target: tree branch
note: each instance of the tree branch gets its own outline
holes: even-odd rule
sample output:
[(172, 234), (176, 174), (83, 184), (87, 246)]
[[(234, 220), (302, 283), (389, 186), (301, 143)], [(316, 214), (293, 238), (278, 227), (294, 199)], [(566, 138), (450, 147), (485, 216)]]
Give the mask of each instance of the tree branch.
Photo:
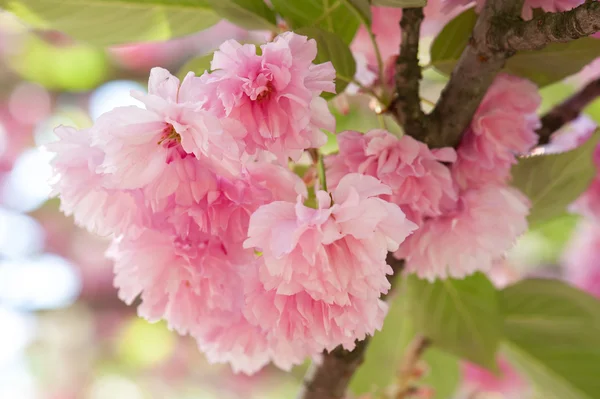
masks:
[(408, 134), (421, 141), (426, 141), (428, 136), (425, 126), (425, 115), (421, 108), (419, 91), (420, 81), (422, 77), (418, 56), (420, 33), (420, 27), (424, 17), (423, 8), (404, 8), (400, 24), (402, 37), (399, 56), (396, 61), (396, 94), (390, 109)]
[[(347, 388), (354, 373), (363, 362), (365, 353), (370, 341), (369, 336), (365, 340), (357, 342), (356, 347), (351, 351), (346, 350), (340, 346), (329, 353), (323, 353), (322, 361), (318, 364), (314, 364), (306, 375), (303, 388), (299, 394), (298, 399), (341, 399), (345, 397)], [(386, 295), (382, 296), (383, 301), (394, 291), (394, 284), (395, 278), (402, 270), (404, 266), (404, 261), (395, 259), (390, 252), (387, 257), (387, 262), (393, 269), (394, 273), (388, 277), (392, 286), (390, 290)]]
[(407, 349), (401, 366), (399, 372), (399, 387), (395, 399), (404, 399), (409, 397), (409, 393), (415, 388), (411, 384), (414, 378), (415, 371), (417, 368), (419, 361), (426, 349), (430, 346), (431, 342), (429, 339), (419, 334), (411, 343)]
[(520, 20), (511, 25), (507, 32), (496, 40), (494, 44), (499, 50), (510, 51), (533, 50), (540, 49), (553, 42), (566, 42), (587, 36), (600, 31), (600, 2), (592, 1), (583, 4), (569, 11), (557, 13), (546, 12), (528, 21)]
[(561, 127), (577, 118), (586, 106), (600, 96), (600, 77), (586, 85), (583, 89), (555, 107), (541, 119), (542, 125), (537, 131), (540, 145), (548, 143), (552, 134), (561, 128)]
[(523, 0), (489, 0), (479, 16), (468, 44), (461, 55), (448, 83), (442, 92), (435, 108), (429, 116), (431, 120), (431, 128), (429, 134), (433, 137), (430, 141), (433, 147), (455, 146), (459, 143), (463, 132), (470, 122), (477, 108), (498, 72), (503, 68), (506, 61), (513, 53), (509, 51), (503, 51), (493, 50), (489, 39), (504, 33), (507, 24), (497, 24), (499, 18), (509, 21), (517, 20), (523, 5)]

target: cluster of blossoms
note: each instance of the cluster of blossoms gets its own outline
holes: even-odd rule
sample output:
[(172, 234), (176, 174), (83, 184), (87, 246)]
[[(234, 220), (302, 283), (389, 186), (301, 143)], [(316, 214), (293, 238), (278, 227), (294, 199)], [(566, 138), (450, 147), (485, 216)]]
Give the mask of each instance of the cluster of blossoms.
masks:
[(478, 109), (457, 150), (446, 148), (430, 150), (426, 145), (406, 136), (399, 138), (385, 131), (375, 130), (363, 135), (356, 132), (345, 132), (338, 135), (340, 153), (327, 159), (329, 182), (334, 187), (346, 173), (360, 173), (376, 177), (392, 189), (392, 194), (383, 198), (400, 206), (410, 220), (419, 226), (418, 230), (403, 243), (395, 255), (406, 260), (406, 269), (430, 280), (440, 277), (461, 277), (479, 270), (489, 271), (495, 261), (511, 248), (517, 237), (527, 229), (528, 199), (516, 189), (508, 186), (511, 166), (516, 163), (516, 155), (528, 153), (538, 140), (535, 130), (540, 123), (536, 113), (540, 100), (535, 86), (528, 81), (507, 75), (500, 75), (491, 87)]
[(285, 370), (339, 344), (351, 350), (357, 341), (381, 328), (387, 308), (380, 298), (390, 287), (387, 276), (393, 272), (386, 261), (389, 251), (406, 260), (408, 270), (428, 278), (460, 276), (489, 268), (525, 229), (529, 201), (506, 184), (517, 153), (526, 152), (535, 142), (537, 96), (531, 84), (508, 76), (499, 77), (481, 106), (459, 148), (430, 149), (408, 136), (399, 138), (381, 129), (362, 134), (350, 131), (339, 134), (340, 154), (326, 158), (329, 191), (310, 187), (290, 169), (289, 160), (298, 161), (306, 150), (325, 145), (326, 137), (322, 130), (335, 131), (335, 122), (321, 93), (334, 91), (335, 71), (330, 63), (314, 64), (317, 49), (314, 41), (288, 31), (261, 47), (260, 55), (254, 45), (225, 42), (215, 54), (209, 71), (198, 77), (191, 73), (181, 82), (164, 69), (152, 69), (147, 94), (132, 93), (145, 107), (119, 107), (101, 116), (90, 129), (56, 128), (58, 140), (48, 147), (57, 154), (53, 162), (55, 173), (54, 190), (61, 198), (62, 210), (92, 232), (114, 237), (109, 254), (115, 264), (115, 282), (121, 298), (129, 304), (140, 296), (139, 314), (151, 321), (164, 320), (177, 332), (193, 336), (212, 362), (230, 362), (235, 370), (252, 373), (271, 361)]

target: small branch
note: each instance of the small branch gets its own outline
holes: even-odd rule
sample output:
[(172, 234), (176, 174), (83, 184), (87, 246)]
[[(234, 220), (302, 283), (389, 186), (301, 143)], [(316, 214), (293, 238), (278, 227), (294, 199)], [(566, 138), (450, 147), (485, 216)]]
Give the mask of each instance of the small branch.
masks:
[(552, 134), (561, 128), (561, 127), (577, 118), (586, 106), (600, 96), (600, 79), (596, 79), (588, 84), (580, 91), (572, 96), (562, 103), (558, 105), (549, 112), (541, 119), (542, 123), (541, 127), (537, 132), (539, 136), (539, 145), (548, 143)]
[[(345, 397), (347, 388), (354, 373), (363, 362), (365, 353), (370, 341), (369, 336), (365, 340), (357, 342), (356, 347), (351, 351), (347, 351), (340, 346), (329, 353), (323, 353), (322, 363), (317, 364), (313, 364), (305, 379), (303, 388), (299, 394), (298, 399), (341, 399)], [(392, 289), (381, 299), (386, 299), (394, 291), (394, 277), (400, 274), (404, 266), (404, 261), (395, 259), (390, 252), (387, 257), (387, 261), (394, 271), (393, 275), (388, 276), (392, 284)]]
[(425, 116), (421, 108), (419, 91), (420, 81), (422, 77), (418, 56), (420, 33), (420, 27), (424, 17), (423, 8), (404, 8), (400, 25), (402, 36), (399, 56), (396, 61), (396, 95), (391, 105), (390, 109), (404, 128), (405, 132), (419, 140), (423, 141), (427, 140), (427, 132), (425, 128)]
[(414, 379), (416, 369), (419, 361), (426, 349), (430, 346), (431, 342), (429, 339), (419, 334), (411, 343), (407, 349), (401, 366), (399, 372), (399, 384), (397, 393), (394, 399), (404, 399), (408, 397), (408, 394), (414, 390), (414, 388), (411, 384)]
[(528, 21), (520, 21), (513, 23), (506, 33), (498, 38), (494, 43), (498, 49), (506, 51), (534, 50), (540, 49), (553, 42), (566, 42), (585, 37), (600, 31), (600, 2), (591, 0), (569, 11), (557, 13), (544, 13)]

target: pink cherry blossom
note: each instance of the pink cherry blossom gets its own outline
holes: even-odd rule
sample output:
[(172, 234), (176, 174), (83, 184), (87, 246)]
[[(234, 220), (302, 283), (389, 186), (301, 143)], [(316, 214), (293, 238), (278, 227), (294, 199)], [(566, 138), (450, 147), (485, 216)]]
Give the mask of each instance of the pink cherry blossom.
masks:
[(334, 188), (347, 173), (355, 172), (375, 177), (392, 189), (392, 194), (381, 197), (400, 206), (411, 222), (420, 223), (424, 217), (440, 216), (445, 210), (454, 208), (457, 198), (457, 193), (448, 167), (441, 162), (450, 163), (456, 161), (456, 152), (451, 148), (429, 150), (426, 145), (406, 135), (399, 138), (384, 130), (372, 130), (364, 135), (358, 132), (348, 131), (338, 134), (339, 154), (326, 158), (328, 169), (328, 183)]
[(290, 202), (276, 201), (261, 207), (251, 216), (245, 247), (262, 250), (265, 265), (260, 268), (260, 279), (267, 290), (275, 289), (278, 294), (289, 295), (306, 292), (314, 299), (333, 304), (347, 305), (353, 296), (360, 298), (377, 298), (390, 288), (385, 274), (393, 273), (385, 260), (388, 251), (395, 251), (398, 246), (417, 226), (407, 220), (399, 207), (376, 197), (381, 194), (391, 194), (391, 189), (372, 177), (356, 174), (347, 174), (339, 183), (331, 196), (322, 190), (317, 193), (319, 208), (314, 210), (303, 205), (301, 196), (295, 205)]
[(544, 154), (553, 153), (559, 153), (569, 151), (578, 147), (590, 138), (598, 126), (595, 122), (585, 115), (582, 115), (565, 126), (551, 136), (550, 141), (547, 145), (543, 146), (542, 150)]
[(61, 126), (54, 130), (59, 140), (47, 145), (48, 150), (57, 153), (52, 162), (55, 175), (53, 182), (53, 195), (60, 195), (62, 211), (69, 216), (73, 215), (76, 223), (99, 235), (120, 234), (127, 232), (131, 234), (150, 223), (149, 211), (145, 208), (144, 195), (140, 190), (116, 190), (107, 188), (106, 184), (109, 178), (105, 175), (98, 173), (97, 169), (104, 159), (104, 153), (99, 149), (91, 146), (91, 135), (89, 129), (80, 130), (70, 127)]
[(138, 309), (139, 315), (151, 321), (166, 320), (171, 328), (183, 334), (190, 332), (208, 315), (212, 317), (219, 315), (226, 319), (234, 311), (241, 287), (234, 267), (235, 263), (250, 259), (249, 255), (234, 256), (230, 254), (240, 255), (241, 251), (231, 251), (217, 239), (201, 234), (193, 238), (181, 239), (172, 237), (153, 230), (145, 230), (137, 239), (126, 238), (115, 242), (108, 255), (115, 261), (115, 285), (119, 290), (119, 297), (129, 305), (140, 294), (142, 302)]
[(538, 137), (535, 131), (540, 123), (536, 112), (541, 100), (536, 87), (530, 81), (504, 74), (500, 74), (496, 79), (481, 103), (457, 150), (458, 158), (452, 169), (454, 179), (461, 188), (469, 188), (488, 183), (506, 183), (510, 177), (510, 168), (516, 161), (515, 155), (527, 153), (537, 142)]
[(421, 227), (401, 245), (399, 250), (395, 253), (396, 257), (406, 260), (406, 271), (416, 273), (419, 277), (430, 279), (451, 277), (460, 278), (478, 271), (489, 271), (493, 264), (494, 260), (504, 255), (514, 244), (518, 236), (524, 233), (528, 227), (526, 217), (529, 211), (529, 200), (516, 189), (497, 185), (487, 185), (479, 188), (467, 190), (461, 194), (456, 209), (441, 216), (425, 221)]
[(499, 357), (497, 363), (500, 370), (500, 375), (495, 375), (491, 372), (476, 365), (468, 363), (463, 363), (463, 383), (468, 390), (483, 393), (491, 393), (504, 395), (502, 397), (517, 399), (522, 397), (528, 389), (528, 385), (526, 381), (505, 358)]
[(566, 269), (566, 279), (576, 286), (597, 297), (600, 298), (600, 228), (595, 222), (585, 221), (581, 221), (577, 227), (563, 255), (563, 263)]
[(335, 92), (334, 80), (335, 72), (331, 63), (313, 64), (317, 51), (315, 40), (291, 32), (287, 32), (276, 37), (274, 41), (261, 46), (262, 54), (257, 56), (255, 46), (248, 44), (243, 45), (234, 40), (227, 41), (215, 52), (211, 67), (215, 72), (204, 74), (201, 78), (204, 84), (205, 102), (204, 108), (219, 116), (227, 116), (241, 122), (249, 130), (245, 141), (249, 152), (253, 153), (258, 149), (270, 151), (284, 163), (289, 156), (296, 160), (304, 149), (318, 147), (326, 143), (326, 136), (320, 129), (335, 131), (335, 119), (328, 109), (326, 100), (319, 96), (323, 92)]

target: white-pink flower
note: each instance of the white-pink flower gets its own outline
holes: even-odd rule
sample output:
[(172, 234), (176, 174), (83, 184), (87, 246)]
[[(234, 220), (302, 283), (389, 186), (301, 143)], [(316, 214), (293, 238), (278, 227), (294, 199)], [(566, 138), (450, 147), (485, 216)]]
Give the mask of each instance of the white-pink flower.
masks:
[(373, 176), (392, 189), (392, 194), (381, 197), (400, 206), (410, 220), (419, 224), (423, 218), (438, 216), (446, 210), (455, 208), (457, 193), (448, 167), (442, 162), (451, 163), (456, 160), (456, 152), (451, 148), (429, 150), (426, 145), (406, 135), (399, 138), (384, 130), (372, 130), (364, 135), (358, 132), (348, 131), (338, 134), (339, 154), (326, 158), (328, 182), (332, 188), (348, 173), (355, 172)]
[(290, 31), (277, 36), (274, 41), (261, 46), (261, 55), (256, 55), (256, 46), (248, 44), (243, 45), (234, 40), (227, 41), (215, 52), (211, 67), (214, 71), (201, 77), (205, 87), (204, 109), (208, 109), (218, 116), (227, 116), (241, 122), (249, 132), (245, 141), (249, 154), (263, 149), (272, 152), (284, 163), (288, 157), (298, 158), (304, 149), (319, 147), (326, 143), (326, 136), (320, 129), (335, 131), (335, 119), (329, 110), (325, 99), (320, 96), (322, 92), (335, 92), (334, 80), (335, 71), (331, 63), (313, 64), (317, 52), (316, 41)]
[(47, 149), (56, 154), (52, 161), (54, 176), (52, 181), (53, 189), (53, 195), (60, 196), (62, 211), (69, 216), (73, 215), (76, 223), (99, 235), (107, 236), (111, 234), (120, 235), (127, 232), (134, 235), (143, 227), (151, 223), (150, 213), (145, 204), (144, 195), (141, 190), (117, 190), (108, 188), (111, 178), (97, 171), (105, 156), (102, 150), (91, 146), (91, 135), (88, 129), (79, 130), (72, 127), (60, 126), (54, 130), (58, 140), (47, 145)]
[(408, 220), (398, 206), (384, 201), (376, 196), (391, 193), (391, 189), (373, 177), (357, 174), (348, 174), (341, 180), (331, 195), (323, 191), (317, 192), (318, 210), (303, 205), (301, 196), (296, 203), (277, 201), (260, 207), (251, 217), (245, 247), (261, 249), (264, 263), (259, 269), (261, 281), (267, 290), (275, 289), (278, 294), (289, 295), (306, 292), (314, 299), (330, 304), (348, 305), (352, 296), (363, 299), (377, 298), (390, 288), (386, 276), (393, 272), (385, 260), (388, 251), (394, 251), (417, 226)]
[(535, 130), (539, 127), (540, 122), (536, 112), (541, 100), (535, 85), (526, 80), (501, 73), (496, 79), (482, 101), (463, 137), (457, 151), (458, 158), (452, 169), (454, 179), (461, 188), (472, 188), (484, 184), (495, 183), (502, 184), (507, 182), (510, 177), (510, 168), (517, 162), (515, 156), (519, 154), (525, 154), (537, 143), (538, 137)]
[(527, 230), (527, 216), (529, 212), (529, 200), (516, 189), (492, 184), (464, 191), (460, 196), (456, 209), (441, 216), (427, 220), (418, 230), (403, 243), (395, 254), (399, 258), (406, 260), (406, 271), (416, 273), (419, 277), (431, 280), (450, 277), (462, 278), (477, 271), (489, 271), (493, 264), (494, 260), (504, 255), (514, 244), (518, 236)]
[(567, 280), (576, 286), (595, 296), (600, 298), (600, 228), (595, 221), (582, 221), (578, 225), (571, 238), (563, 255), (563, 263), (565, 266)]

